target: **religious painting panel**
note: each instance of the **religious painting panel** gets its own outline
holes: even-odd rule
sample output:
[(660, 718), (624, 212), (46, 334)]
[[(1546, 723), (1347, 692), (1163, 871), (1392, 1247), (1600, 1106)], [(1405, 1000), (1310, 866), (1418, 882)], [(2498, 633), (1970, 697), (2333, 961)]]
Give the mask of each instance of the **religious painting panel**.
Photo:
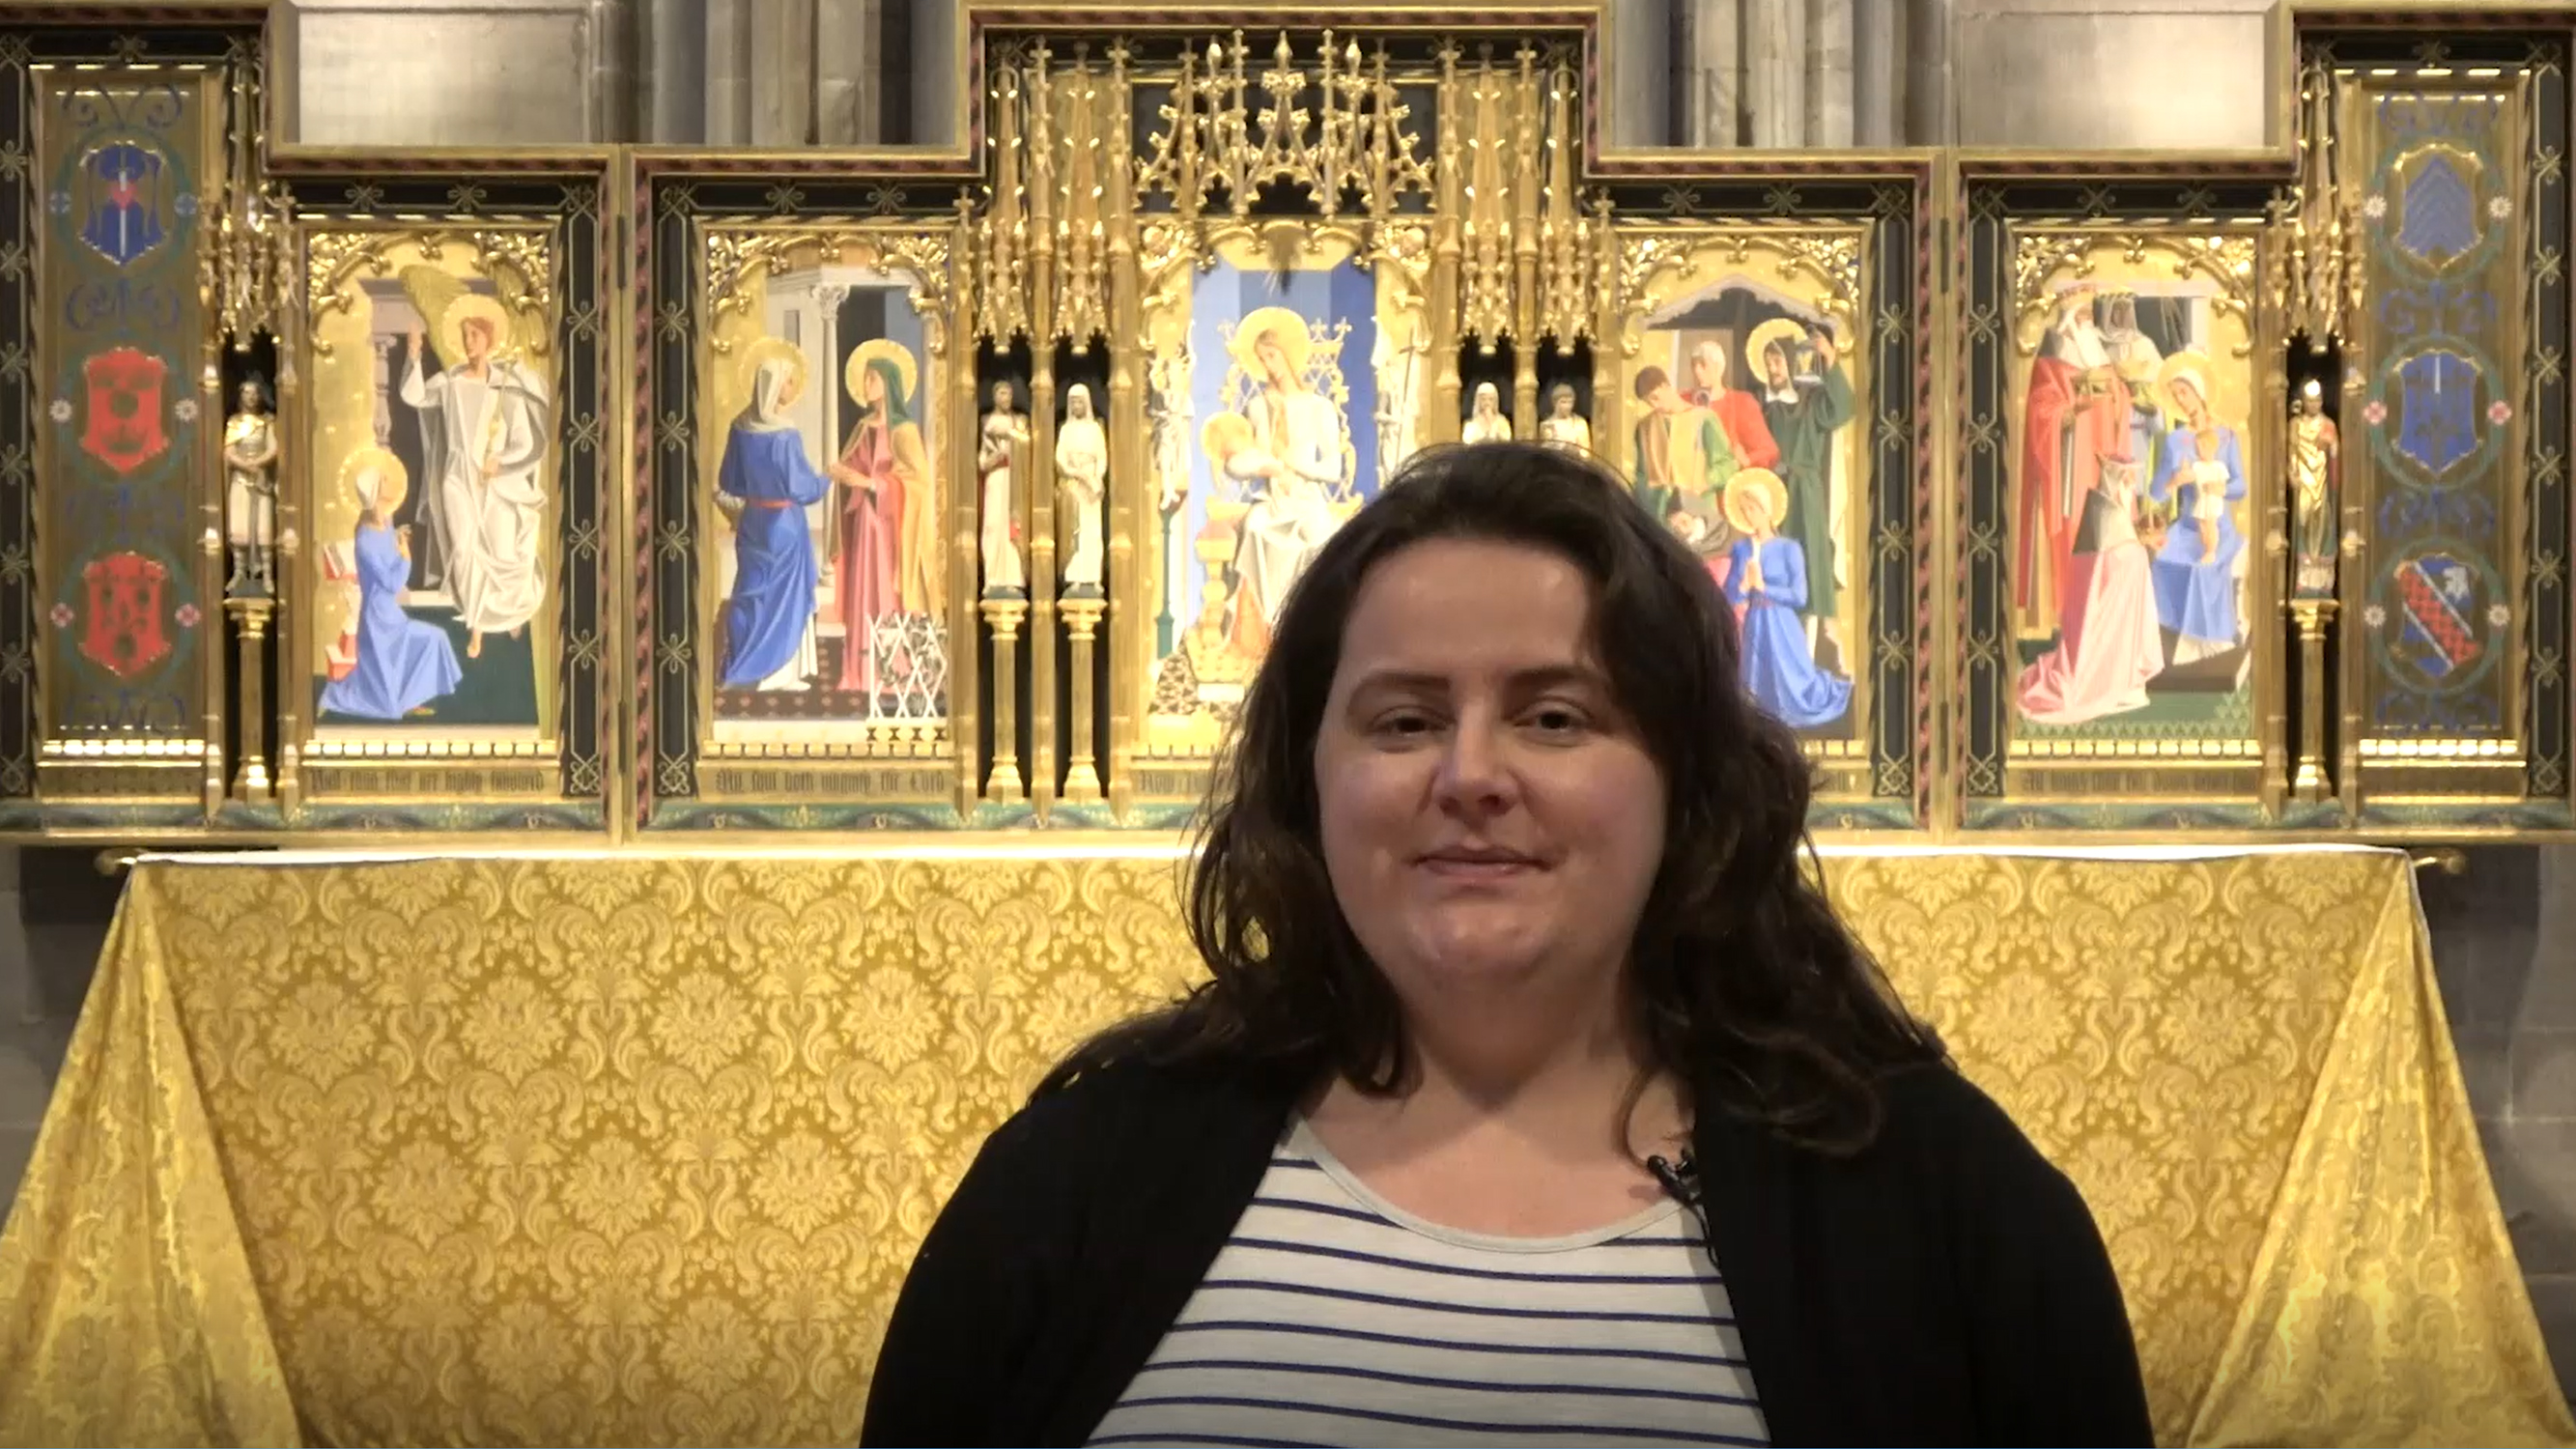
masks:
[(1210, 226), (1194, 238), (1175, 226), (1148, 226), (1145, 306), (1155, 534), (1141, 556), (1144, 600), (1132, 630), (1149, 663), (1140, 762), (1205, 761), (1214, 755), (1260, 659), (1288, 590), (1325, 539), (1374, 495), (1419, 440), (1432, 339), (1421, 286), (1427, 253), (1419, 226), (1401, 222), (1379, 227), (1302, 221)]
[(949, 309), (959, 296), (953, 215), (813, 224), (723, 215), (738, 184), (668, 180), (643, 305), (659, 309), (645, 381), (655, 420), (640, 500), (653, 543), (643, 577), (654, 644), (638, 677), (649, 770), (637, 806), (648, 828), (841, 828), (962, 824), (957, 804), (972, 772), (977, 673), (971, 601), (977, 573), (959, 480), (976, 411), (971, 356), (961, 365)]
[(1643, 230), (1622, 236), (1628, 291), (1619, 385), (1633, 422), (1617, 439), (1619, 466), (1642, 505), (1697, 553), (1738, 614), (1747, 686), (1761, 707), (1789, 725), (1824, 760), (1865, 760), (1871, 681), (1865, 662), (1868, 580), (1854, 549), (1866, 541), (1871, 468), (1860, 406), (1872, 385), (1864, 228), (1791, 234), (1750, 230)]
[(702, 538), (709, 746), (719, 754), (735, 747), (793, 743), (908, 759), (947, 751), (950, 715), (945, 465), (950, 461), (942, 429), (950, 408), (936, 369), (944, 235), (871, 239), (717, 238), (715, 245), (762, 249), (733, 275), (730, 294), (712, 294), (700, 388), (702, 501), (710, 528)]
[(1934, 774), (1928, 762), (1933, 681), (1929, 667), (1931, 507), (1929, 373), (1931, 237), (1928, 170), (1863, 161), (1824, 167), (1786, 188), (1764, 176), (1707, 175), (1614, 186), (1598, 251), (1600, 299), (1588, 403), (1569, 386), (1557, 400), (1583, 409), (1593, 448), (1628, 482), (1640, 505), (1698, 554), (1738, 617), (1747, 688), (1761, 707), (1792, 728), (1818, 771), (1813, 823), (1829, 831), (1918, 828), (1929, 815)]
[(291, 364), (281, 368), (289, 515), (280, 552), (290, 578), (280, 714), (293, 745), (279, 772), (286, 826), (301, 829), (585, 830), (604, 826), (606, 791), (600, 743), (611, 700), (602, 687), (603, 385), (597, 175), (509, 185), (450, 178), (384, 178), (374, 185), (435, 188), (447, 214), (430, 221), (381, 219), (389, 200), (315, 177), (297, 177), (303, 283)]
[(2252, 434), (2254, 237), (2101, 238), (2040, 231), (2020, 235), (2018, 323), (2006, 410), (2013, 474), (2014, 736), (2034, 753), (2118, 741), (2186, 741), (2217, 757), (2251, 759), (2257, 750), (2252, 686), (2257, 590), (2253, 470), (2263, 457)]
[(2365, 825), (2569, 826), (2569, 538), (2568, 39), (2563, 24), (2555, 33), (2463, 36), (2433, 61), (2396, 36), (2313, 34), (2303, 48), (2304, 71), (2334, 121), (2345, 255), (2357, 296), (2341, 357), (2339, 413), (2344, 565), (2335, 589), (2345, 659), (2342, 749), (2335, 776), (2343, 801)]
[(2261, 290), (2273, 257), (2264, 214), (2271, 190), (2252, 182), (2195, 191), (2142, 176), (2118, 185), (1974, 178), (1969, 182), (1962, 477), (1967, 523), (1961, 567), (1965, 823), (1979, 829), (2257, 825), (2278, 819), (2282, 727), (2281, 388), (2278, 342)]
[[(207, 484), (223, 421), (218, 400), (197, 385), (210, 363), (212, 325), (199, 284), (209, 246), (200, 203), (223, 192), (226, 77), (221, 65), (119, 66), (35, 64), (19, 124), (33, 133), (28, 177), (41, 198), (41, 218), (28, 227), (41, 281), (21, 316), (35, 319), (37, 373), (32, 466), (39, 490), (35, 597), (42, 648), (10, 673), (34, 672), (42, 698), (36, 792), (47, 799), (147, 798), (167, 801), (172, 822), (200, 814), (208, 790), (221, 797), (221, 736), (210, 737), (208, 698), (221, 688), (223, 648), (218, 575), (200, 539), (206, 528)], [(0, 779), (0, 793), (25, 793), (25, 775)]]

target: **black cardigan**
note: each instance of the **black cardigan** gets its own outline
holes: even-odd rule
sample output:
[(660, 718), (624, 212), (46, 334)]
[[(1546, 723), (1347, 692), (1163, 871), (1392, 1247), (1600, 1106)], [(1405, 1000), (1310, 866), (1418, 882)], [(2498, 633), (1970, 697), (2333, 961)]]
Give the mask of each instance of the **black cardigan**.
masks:
[[(1770, 1435), (1776, 1444), (2148, 1446), (2153, 1436), (2121, 1292), (2083, 1200), (1988, 1098), (1949, 1068), (1910, 1071), (1885, 1083), (1886, 1122), (1875, 1144), (1852, 1158), (1830, 1159), (1721, 1114), (1704, 1113), (1693, 1137), (1713, 1240)], [(1175, 1320), (1257, 1188), (1294, 1103), (1294, 1084), (1207, 1072), (1119, 1066), (1035, 1101), (993, 1134), (929, 1234), (900, 1294), (871, 1386), (861, 1445), (1079, 1445), (1090, 1435)]]

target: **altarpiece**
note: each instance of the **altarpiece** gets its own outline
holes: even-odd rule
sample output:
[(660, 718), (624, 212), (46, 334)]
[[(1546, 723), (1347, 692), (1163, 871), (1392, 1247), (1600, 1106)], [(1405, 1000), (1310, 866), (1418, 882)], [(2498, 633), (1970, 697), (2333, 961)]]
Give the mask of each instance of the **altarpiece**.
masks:
[(1284, 597), (1319, 544), (1426, 448), (1510, 436), (1594, 454), (1704, 563), (1739, 613), (1754, 698), (1795, 730), (1818, 770), (1818, 830), (2000, 839), (2072, 832), (2375, 838), (2568, 831), (2568, 17), (2546, 6), (2302, 7), (2280, 16), (2277, 149), (2212, 156), (1618, 151), (1601, 136), (1601, 7), (1568, 2), (1429, 13), (1304, 4), (1124, 17), (975, 0), (959, 153), (621, 149), (510, 154), (313, 152), (268, 136), (266, 12), (255, 5), (15, 8), (0, 39), (5, 380), (0, 380), (0, 827), (26, 836), (317, 841), (457, 835), (527, 841), (974, 828), (1170, 828), (1197, 808)]

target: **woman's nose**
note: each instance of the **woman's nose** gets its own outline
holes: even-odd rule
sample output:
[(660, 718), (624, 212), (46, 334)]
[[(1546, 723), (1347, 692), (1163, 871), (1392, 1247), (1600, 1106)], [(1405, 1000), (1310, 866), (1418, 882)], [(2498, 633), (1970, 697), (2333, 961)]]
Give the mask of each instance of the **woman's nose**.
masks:
[(1450, 733), (1442, 759), (1437, 785), (1442, 803), (1448, 807), (1485, 813), (1507, 806), (1516, 792), (1508, 758), (1508, 742), (1501, 722), (1472, 717), (1462, 718)]

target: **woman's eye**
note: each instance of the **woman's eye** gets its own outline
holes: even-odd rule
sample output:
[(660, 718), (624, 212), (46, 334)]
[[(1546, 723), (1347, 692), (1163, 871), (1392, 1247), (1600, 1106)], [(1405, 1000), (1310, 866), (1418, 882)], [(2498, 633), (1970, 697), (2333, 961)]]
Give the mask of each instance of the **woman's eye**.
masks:
[(1532, 712), (1530, 719), (1532, 725), (1545, 733), (1569, 733), (1582, 729), (1587, 721), (1579, 710), (1566, 706), (1544, 706)]
[(1427, 716), (1417, 713), (1405, 712), (1381, 716), (1375, 727), (1378, 733), (1400, 737), (1417, 736), (1433, 728), (1432, 722)]

